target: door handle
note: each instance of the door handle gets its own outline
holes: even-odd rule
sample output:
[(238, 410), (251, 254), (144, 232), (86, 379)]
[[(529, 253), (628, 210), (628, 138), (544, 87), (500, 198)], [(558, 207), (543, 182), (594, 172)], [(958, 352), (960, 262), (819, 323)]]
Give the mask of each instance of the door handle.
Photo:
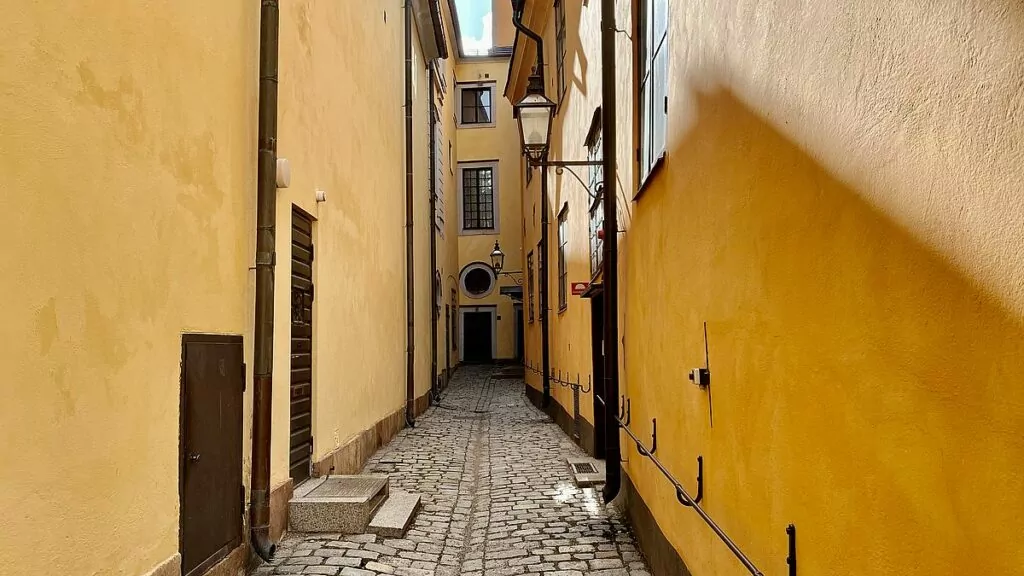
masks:
[(188, 459), (190, 462), (195, 463), (199, 461), (201, 456), (199, 453), (192, 453), (194, 454), (189, 454)]

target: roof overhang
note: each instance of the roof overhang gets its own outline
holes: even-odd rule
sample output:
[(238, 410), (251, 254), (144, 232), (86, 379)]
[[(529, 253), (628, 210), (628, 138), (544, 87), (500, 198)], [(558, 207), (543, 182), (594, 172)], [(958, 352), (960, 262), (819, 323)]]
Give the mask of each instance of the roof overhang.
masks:
[(420, 38), (425, 60), (442, 59), (448, 58), (447, 43), (444, 36), (444, 26), (439, 4), (440, 0), (412, 0), (412, 8), (414, 18)]

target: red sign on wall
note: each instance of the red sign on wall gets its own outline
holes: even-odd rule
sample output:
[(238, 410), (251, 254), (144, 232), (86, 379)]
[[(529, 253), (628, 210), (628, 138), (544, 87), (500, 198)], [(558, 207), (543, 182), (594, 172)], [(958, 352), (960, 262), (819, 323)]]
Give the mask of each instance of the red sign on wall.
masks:
[(579, 296), (583, 294), (589, 287), (589, 282), (572, 282), (571, 285), (571, 293), (575, 296)]

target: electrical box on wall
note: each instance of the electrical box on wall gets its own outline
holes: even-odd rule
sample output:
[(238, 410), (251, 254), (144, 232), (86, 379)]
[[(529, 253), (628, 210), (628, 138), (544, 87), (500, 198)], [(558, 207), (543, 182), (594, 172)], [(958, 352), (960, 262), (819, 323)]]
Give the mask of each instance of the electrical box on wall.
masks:
[(708, 369), (704, 368), (694, 368), (688, 375), (689, 379), (701, 388), (706, 388), (710, 386), (710, 373)]

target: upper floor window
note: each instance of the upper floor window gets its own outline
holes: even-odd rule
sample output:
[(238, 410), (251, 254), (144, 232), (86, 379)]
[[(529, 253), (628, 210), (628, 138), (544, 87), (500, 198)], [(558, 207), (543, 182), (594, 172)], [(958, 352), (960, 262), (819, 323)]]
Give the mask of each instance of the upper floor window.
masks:
[(494, 96), (495, 84), (472, 84), (460, 85), (458, 91), (459, 126), (471, 127), (494, 126)]
[(559, 212), (558, 221), (558, 282), (559, 310), (563, 310), (567, 308), (567, 297), (568, 293), (566, 252), (568, 229), (568, 204)]
[[(589, 186), (592, 194), (589, 215), (590, 265), (592, 278), (601, 270), (603, 262), (603, 242), (604, 206), (603, 199), (604, 195), (603, 166), (590, 166), (590, 179)], [(603, 152), (601, 135), (599, 131), (588, 144), (588, 161), (601, 161), (603, 157)]]
[(560, 103), (565, 94), (567, 85), (566, 78), (565, 64), (566, 54), (566, 29), (564, 0), (556, 0), (554, 7), (556, 18), (555, 22), (556, 30), (556, 55), (558, 91), (558, 99)]
[(535, 317), (535, 286), (533, 260), (534, 259), (533, 250), (527, 254), (527, 272), (528, 294), (528, 321), (532, 323)]
[(497, 163), (493, 162), (460, 164), (459, 168), (460, 176), (459, 182), (461, 203), (460, 210), (461, 234), (497, 234)]
[(642, 182), (647, 178), (654, 166), (664, 154), (666, 143), (668, 67), (667, 30), (668, 0), (640, 0), (639, 21), (639, 54), (638, 67), (640, 80), (638, 99), (639, 104), (640, 162), (640, 178)]

